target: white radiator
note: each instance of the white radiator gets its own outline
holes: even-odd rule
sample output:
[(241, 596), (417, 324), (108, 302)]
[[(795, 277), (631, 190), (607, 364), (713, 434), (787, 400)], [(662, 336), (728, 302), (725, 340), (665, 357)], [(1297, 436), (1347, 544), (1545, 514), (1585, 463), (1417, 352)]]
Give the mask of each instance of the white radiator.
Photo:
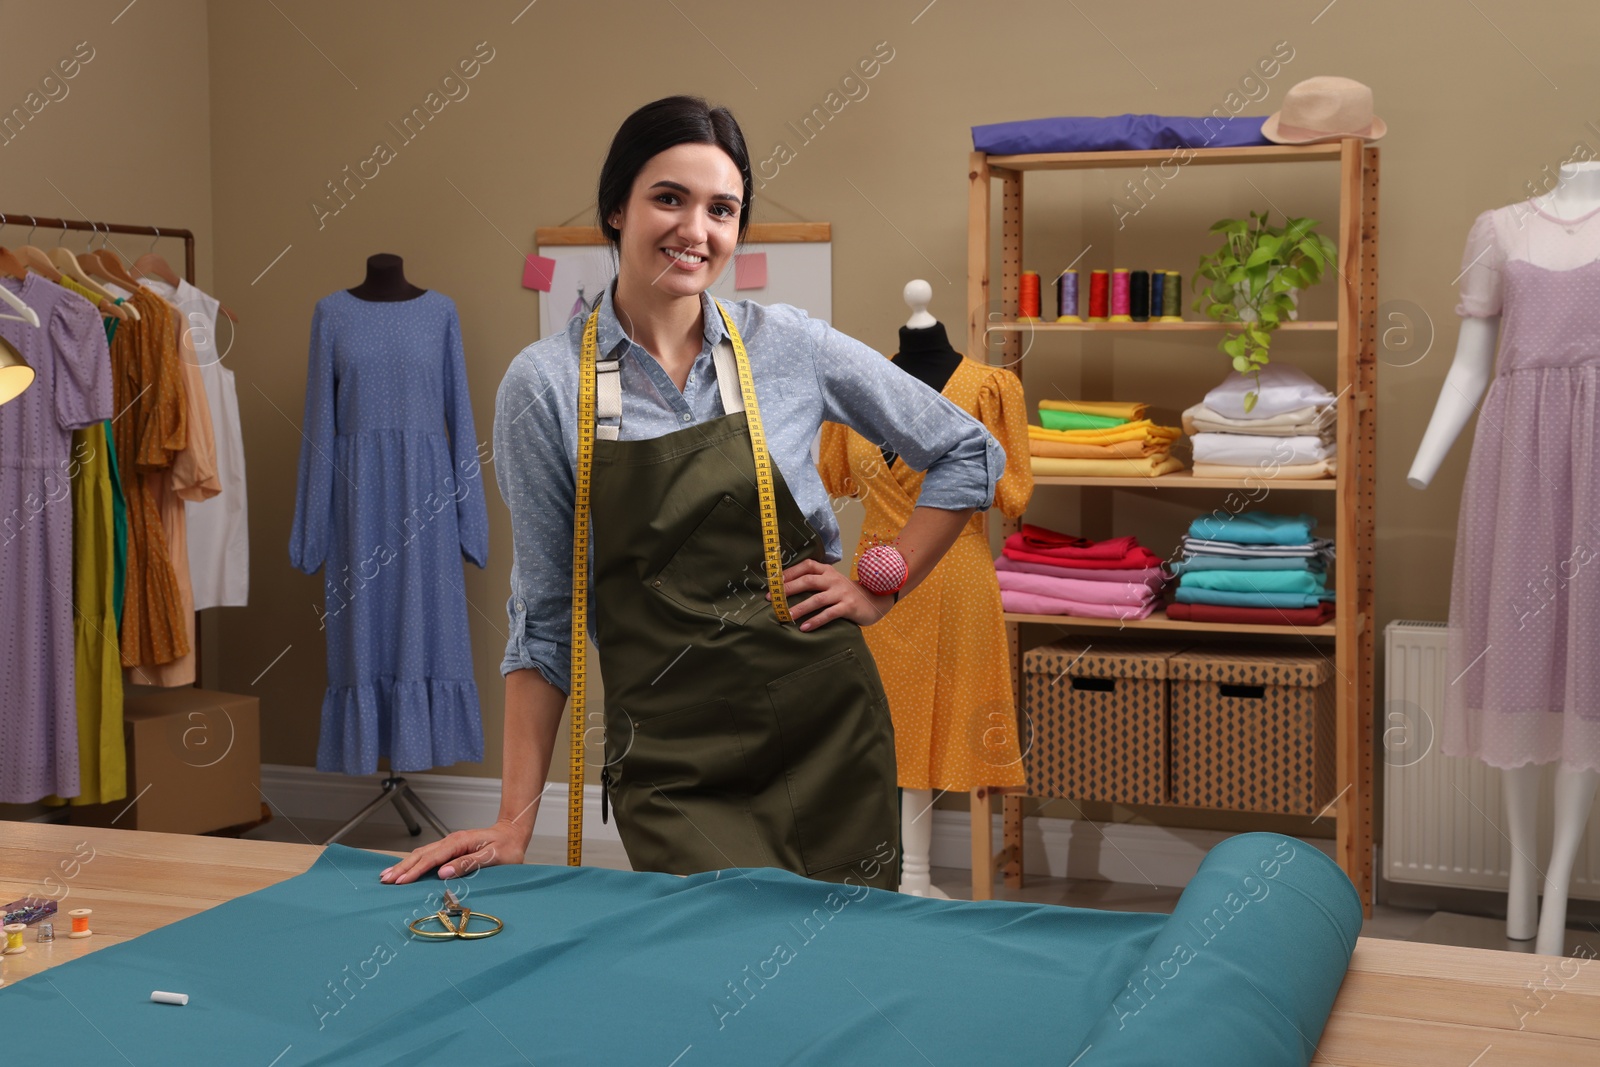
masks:
[[(1397, 620), (1385, 627), (1386, 696), (1380, 728), (1380, 755), (1384, 762), (1383, 868), (1390, 881), (1505, 891), (1512, 849), (1505, 835), (1500, 771), (1477, 761), (1439, 754), (1438, 733), (1447, 685), (1446, 623)], [(1592, 813), (1575, 864), (1570, 896), (1600, 900), (1600, 815)], [(1552, 836), (1553, 769), (1546, 769), (1540, 810), (1538, 854), (1534, 858), (1542, 873), (1549, 856)]]

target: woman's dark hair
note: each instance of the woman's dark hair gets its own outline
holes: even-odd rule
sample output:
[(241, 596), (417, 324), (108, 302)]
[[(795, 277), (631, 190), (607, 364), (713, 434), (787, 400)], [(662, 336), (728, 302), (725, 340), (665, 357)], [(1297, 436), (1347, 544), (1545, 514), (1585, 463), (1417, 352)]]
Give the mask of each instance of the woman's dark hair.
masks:
[(620, 251), (620, 231), (610, 225), (609, 218), (626, 203), (636, 178), (648, 160), (663, 151), (684, 143), (712, 144), (724, 149), (736, 165), (744, 182), (738, 225), (739, 242), (743, 241), (750, 219), (752, 192), (752, 174), (743, 133), (730, 111), (723, 107), (711, 107), (704, 98), (680, 95), (660, 99), (636, 109), (618, 128), (600, 174), (597, 203), (598, 220), (603, 235), (615, 251)]

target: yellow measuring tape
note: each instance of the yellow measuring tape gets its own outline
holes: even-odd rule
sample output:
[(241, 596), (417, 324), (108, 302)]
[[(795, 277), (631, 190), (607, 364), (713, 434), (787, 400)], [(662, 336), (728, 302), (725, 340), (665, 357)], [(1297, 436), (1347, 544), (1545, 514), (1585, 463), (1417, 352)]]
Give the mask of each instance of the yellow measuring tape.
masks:
[[(588, 569), (590, 534), (590, 500), (596, 412), (596, 380), (598, 308), (588, 317), (581, 348), (575, 516), (573, 541), (570, 696), (572, 701), (569, 766), (568, 865), (580, 866), (582, 854), (588, 603)], [(782, 564), (771, 463), (745, 348), (733, 320), (718, 301), (714, 301), (732, 342), (756, 471), (766, 573), (776, 619), (784, 624), (792, 620), (783, 589)]]

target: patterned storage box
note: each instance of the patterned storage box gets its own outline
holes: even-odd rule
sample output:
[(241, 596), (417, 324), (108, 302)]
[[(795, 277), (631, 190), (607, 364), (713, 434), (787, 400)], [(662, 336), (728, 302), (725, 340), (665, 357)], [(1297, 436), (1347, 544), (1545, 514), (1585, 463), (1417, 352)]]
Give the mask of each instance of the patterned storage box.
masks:
[(1161, 804), (1167, 801), (1167, 663), (1186, 645), (1158, 641), (1070, 639), (1034, 648), (1024, 654), (1025, 762), (1030, 795), (1136, 804)]
[(1229, 646), (1191, 649), (1169, 660), (1171, 684), (1171, 795), (1173, 804), (1254, 812), (1316, 815), (1334, 799), (1336, 770), (1334, 673), (1331, 661), (1313, 651), (1283, 651), (1281, 647)]

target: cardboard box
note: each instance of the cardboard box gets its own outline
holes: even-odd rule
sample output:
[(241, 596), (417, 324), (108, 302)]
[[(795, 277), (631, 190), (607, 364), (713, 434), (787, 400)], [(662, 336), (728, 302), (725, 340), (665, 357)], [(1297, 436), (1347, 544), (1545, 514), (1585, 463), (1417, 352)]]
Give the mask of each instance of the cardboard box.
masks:
[(1073, 639), (1040, 646), (1023, 654), (1025, 709), (1032, 732), (1025, 759), (1030, 795), (1133, 804), (1161, 804), (1167, 802), (1168, 714), (1168, 661), (1186, 645), (1161, 641)]
[(176, 688), (128, 687), (123, 714), (128, 766), (126, 798), (111, 803), (71, 807), (73, 823), (162, 832), (197, 834), (258, 821), (261, 811), (259, 698), (184, 687)]
[(1287, 652), (1278, 647), (1229, 646), (1187, 651), (1171, 659), (1171, 795), (1174, 804), (1241, 811), (1316, 815), (1333, 799), (1336, 773), (1334, 672), (1328, 659), (1314, 652)]

